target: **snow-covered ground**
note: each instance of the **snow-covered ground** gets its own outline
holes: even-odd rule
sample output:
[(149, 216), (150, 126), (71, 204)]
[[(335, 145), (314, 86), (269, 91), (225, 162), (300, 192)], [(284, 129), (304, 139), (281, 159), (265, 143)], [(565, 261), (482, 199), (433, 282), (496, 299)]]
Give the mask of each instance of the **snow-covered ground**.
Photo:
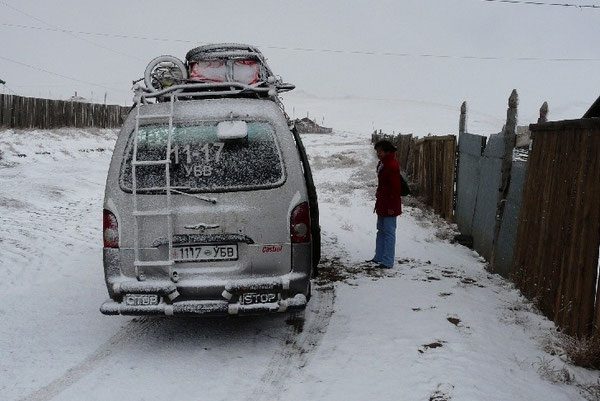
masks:
[(408, 205), (398, 224), (397, 265), (393, 271), (376, 271), (361, 263), (372, 256), (376, 222), (373, 214), (374, 162), (368, 134), (337, 132), (333, 135), (305, 136), (319, 192), (324, 243), (323, 274), (316, 281), (314, 295), (303, 319), (288, 319), (284, 316), (232, 319), (192, 319), (105, 317), (97, 309), (106, 298), (101, 259), (101, 215), (104, 181), (116, 133), (102, 130), (14, 131), (0, 130), (0, 400), (224, 400), (228, 399), (251, 400), (567, 400), (592, 399), (578, 384), (596, 383), (598, 373), (565, 364), (550, 340), (555, 338), (553, 323), (539, 316), (508, 282), (487, 273), (477, 253), (449, 242), (453, 229), (434, 215)]

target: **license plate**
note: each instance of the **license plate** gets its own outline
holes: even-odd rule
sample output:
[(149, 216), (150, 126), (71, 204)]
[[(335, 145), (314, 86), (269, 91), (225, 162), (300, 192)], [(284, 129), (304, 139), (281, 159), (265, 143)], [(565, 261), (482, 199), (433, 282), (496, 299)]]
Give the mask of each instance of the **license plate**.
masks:
[(159, 305), (159, 296), (152, 294), (126, 294), (124, 299), (124, 303), (129, 306), (142, 306)]
[(277, 293), (243, 293), (240, 297), (240, 304), (245, 305), (259, 304), (272, 303), (276, 302), (279, 298)]
[(173, 260), (177, 262), (181, 262), (196, 261), (200, 262), (207, 261), (230, 261), (238, 259), (238, 249), (237, 245), (203, 245), (199, 246), (195, 246), (175, 247), (173, 250)]

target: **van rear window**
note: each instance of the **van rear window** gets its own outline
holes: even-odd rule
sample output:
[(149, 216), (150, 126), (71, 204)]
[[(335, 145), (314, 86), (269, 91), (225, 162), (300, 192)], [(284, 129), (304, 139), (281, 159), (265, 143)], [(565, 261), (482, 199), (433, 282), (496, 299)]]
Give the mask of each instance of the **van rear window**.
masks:
[[(191, 125), (173, 125), (170, 160), (170, 183), (173, 188), (190, 192), (218, 192), (269, 188), (281, 185), (284, 180), (284, 168), (271, 125), (265, 122), (247, 122), (247, 138), (219, 140), (217, 133), (217, 122), (204, 122)], [(168, 125), (149, 125), (140, 127), (138, 131), (137, 161), (165, 160), (167, 151)], [(163, 193), (166, 185), (165, 165), (136, 165), (136, 188), (139, 193)], [(134, 143), (132, 134), (126, 150), (120, 176), (120, 187), (126, 191), (132, 191), (132, 160)]]

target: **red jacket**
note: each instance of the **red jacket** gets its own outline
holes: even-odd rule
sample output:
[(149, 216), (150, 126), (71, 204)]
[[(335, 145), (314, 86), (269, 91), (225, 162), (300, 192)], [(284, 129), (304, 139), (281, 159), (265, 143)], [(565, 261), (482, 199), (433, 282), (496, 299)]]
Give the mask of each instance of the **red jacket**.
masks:
[(377, 164), (378, 182), (375, 210), (378, 216), (386, 217), (397, 216), (402, 213), (401, 198), (401, 190), (400, 167), (395, 157), (394, 153), (388, 155), (381, 161)]

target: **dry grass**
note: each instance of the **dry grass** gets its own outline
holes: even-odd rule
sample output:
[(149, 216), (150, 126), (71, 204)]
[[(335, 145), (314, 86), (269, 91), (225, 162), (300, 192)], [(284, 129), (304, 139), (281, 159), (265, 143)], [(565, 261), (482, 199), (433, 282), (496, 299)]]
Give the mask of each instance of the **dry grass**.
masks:
[(554, 362), (553, 359), (540, 358), (538, 362), (534, 364), (538, 372), (542, 378), (556, 384), (569, 384), (573, 383), (574, 379), (573, 375), (569, 371), (566, 366), (558, 367), (554, 366)]
[(594, 384), (586, 384), (580, 385), (578, 386), (581, 393), (584, 397), (587, 400), (591, 401), (595, 401), (600, 400), (600, 379)]
[(562, 335), (560, 344), (566, 353), (569, 360), (575, 365), (587, 368), (596, 369), (600, 369), (600, 337), (591, 337), (580, 339), (572, 337), (566, 335)]

